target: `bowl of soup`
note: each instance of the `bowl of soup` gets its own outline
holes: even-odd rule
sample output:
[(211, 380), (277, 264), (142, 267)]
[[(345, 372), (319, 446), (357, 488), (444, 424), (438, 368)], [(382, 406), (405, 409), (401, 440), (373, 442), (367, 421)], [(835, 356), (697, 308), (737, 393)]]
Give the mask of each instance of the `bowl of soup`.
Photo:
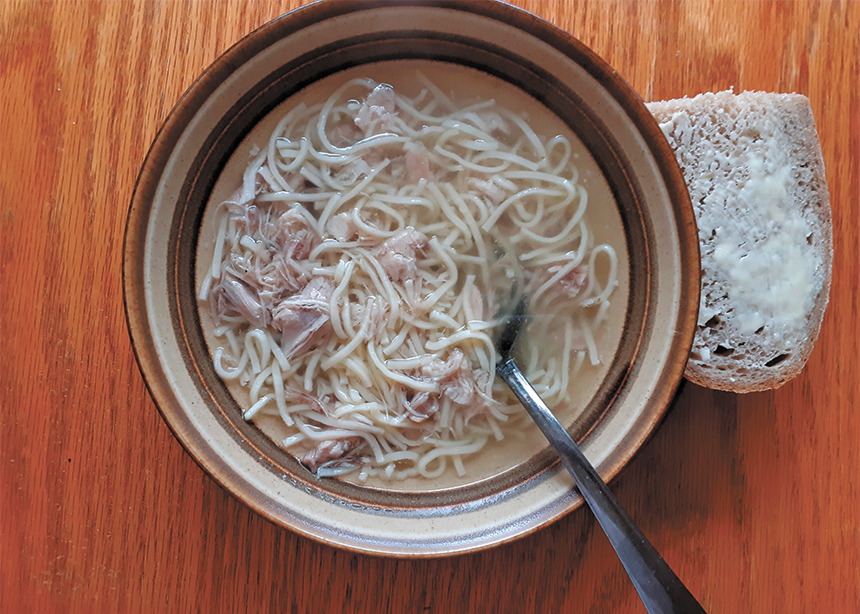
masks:
[(396, 556), (434, 556), (482, 549), (529, 534), (582, 504), (574, 484), (525, 412), (494, 374), (499, 316), (517, 298), (528, 299), (528, 321), (514, 351), (521, 367), (606, 481), (618, 473), (657, 426), (682, 376), (695, 327), (699, 282), (698, 244), (690, 200), (671, 150), (639, 97), (610, 67), (576, 39), (529, 14), (501, 3), (323, 2), (294, 11), (261, 27), (222, 55), (192, 86), (167, 119), (143, 165), (129, 213), (125, 240), (124, 289), (128, 324), (140, 368), (161, 414), (181, 444), (213, 479), (248, 506), (283, 527), (323, 542), (356, 551)]

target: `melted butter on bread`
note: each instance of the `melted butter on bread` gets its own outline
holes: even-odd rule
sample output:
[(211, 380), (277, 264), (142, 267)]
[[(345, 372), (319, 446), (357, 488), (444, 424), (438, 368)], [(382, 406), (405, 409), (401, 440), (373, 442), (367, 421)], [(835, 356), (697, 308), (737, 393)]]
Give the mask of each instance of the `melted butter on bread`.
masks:
[(746, 392), (777, 387), (801, 371), (817, 337), (829, 293), (832, 248), (829, 201), (821, 152), (808, 100), (803, 95), (723, 92), (690, 98), (647, 104), (674, 150), (689, 187), (697, 221), (702, 259), (702, 288), (697, 333), (686, 374), (694, 382), (718, 389)]

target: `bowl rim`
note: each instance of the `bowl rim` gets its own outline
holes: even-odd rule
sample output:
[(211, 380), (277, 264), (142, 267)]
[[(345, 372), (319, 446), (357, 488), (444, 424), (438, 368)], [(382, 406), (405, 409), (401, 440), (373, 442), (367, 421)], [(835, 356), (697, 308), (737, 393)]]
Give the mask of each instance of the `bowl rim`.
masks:
[[(238, 494), (225, 477), (208, 468), (194, 452), (163, 407), (172, 396), (169, 385), (149, 373), (156, 352), (154, 344), (147, 334), (145, 311), (140, 308), (145, 302), (145, 283), (141, 267), (144, 245), (132, 236), (132, 230), (146, 225), (159, 181), (170, 157), (189, 121), (206, 102), (216, 87), (246, 61), (276, 42), (309, 26), (344, 14), (395, 6), (410, 6), (451, 9), (487, 17), (518, 29), (548, 44), (573, 61), (599, 83), (621, 107), (649, 147), (675, 216), (681, 257), (678, 330), (671, 343), (672, 350), (653, 390), (651, 402), (660, 408), (644, 430), (640, 443), (615, 461), (603, 475), (607, 482), (613, 479), (652, 435), (662, 420), (681, 381), (695, 332), (700, 289), (699, 246), (693, 209), (681, 169), (661, 129), (641, 98), (617, 72), (587, 46), (567, 32), (524, 10), (496, 0), (464, 3), (453, 0), (322, 0), (301, 7), (269, 21), (242, 38), (223, 53), (199, 75), (180, 98), (160, 127), (147, 153), (136, 181), (127, 217), (123, 241), (122, 281), (124, 310), (135, 359), (151, 397), (174, 436), (198, 466), (221, 487), (245, 505), (273, 523), (328, 545), (336, 543), (295, 525), (287, 525), (266, 507)], [(573, 505), (562, 514), (503, 539), (450, 553), (418, 553), (409, 556), (420, 558), (479, 551), (529, 535), (577, 507)], [(403, 557), (404, 553), (392, 553), (337, 543), (338, 547), (357, 552)]]

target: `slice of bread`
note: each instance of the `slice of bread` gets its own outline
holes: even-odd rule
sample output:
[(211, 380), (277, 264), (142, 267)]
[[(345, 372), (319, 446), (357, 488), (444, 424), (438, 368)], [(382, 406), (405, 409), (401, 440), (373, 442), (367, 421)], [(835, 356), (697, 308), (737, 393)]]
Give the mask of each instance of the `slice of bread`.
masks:
[(817, 338), (829, 296), (832, 254), (831, 213), (823, 159), (809, 100), (802, 95), (747, 92), (737, 95), (729, 91), (648, 104), (673, 148), (685, 176), (697, 220), (702, 262), (702, 291), (697, 332), (685, 374), (690, 381), (711, 388), (739, 392), (759, 391), (779, 387), (802, 370)]

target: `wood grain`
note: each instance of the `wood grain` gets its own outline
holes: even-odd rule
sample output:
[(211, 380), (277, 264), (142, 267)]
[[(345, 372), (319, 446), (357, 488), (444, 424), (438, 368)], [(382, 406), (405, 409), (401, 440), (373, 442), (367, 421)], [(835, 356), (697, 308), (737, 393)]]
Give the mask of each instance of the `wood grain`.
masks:
[[(215, 485), (183, 451), (157, 413), (135, 364), (123, 316), (121, 276), (122, 238), (128, 204), (144, 154), (169, 110), (201, 71), (236, 40), (297, 3), (259, 0), (132, 0), (54, 1), (0, 0), (0, 404), (0, 609), (4, 612), (483, 612), (643, 612), (634, 591), (587, 510), (581, 509), (530, 538), (483, 553), (448, 559), (408, 562), (348, 554), (298, 537), (259, 518)], [(619, 498), (709, 612), (857, 612), (860, 607), (860, 363), (858, 359), (860, 276), (860, 2), (796, 0), (792, 2), (517, 0), (518, 4), (576, 35), (614, 66), (649, 101), (720, 89), (794, 91), (809, 95), (821, 138), (832, 199), (835, 253), (831, 302), (815, 352), (803, 374), (778, 391), (740, 396), (684, 385), (658, 432), (612, 485)]]

